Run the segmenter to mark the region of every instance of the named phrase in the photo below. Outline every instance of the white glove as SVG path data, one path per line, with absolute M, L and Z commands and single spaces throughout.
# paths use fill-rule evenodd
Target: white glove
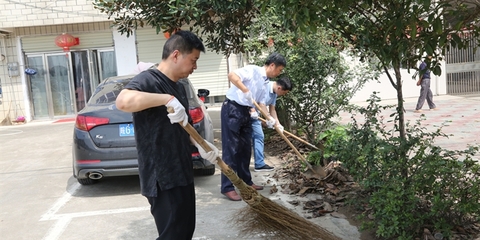
M 168 107 L 172 107 L 174 110 L 174 112 L 167 115 L 169 117 L 172 124 L 177 123 L 179 123 L 185 126 L 188 124 L 188 115 L 186 114 L 184 106 L 178 101 L 178 99 L 172 96 L 171 100 L 165 105 Z
M 283 133 L 284 129 L 284 128 L 281 124 L 277 124 L 276 128 L 282 133 Z
M 253 106 L 254 105 L 253 102 L 254 101 L 252 95 L 253 94 L 249 91 L 245 92 L 240 91 L 242 90 L 237 90 L 237 95 L 238 95 L 240 99 L 245 99 L 247 103 Z
M 252 112 L 250 112 L 250 114 L 251 118 L 257 120 L 259 116 L 258 112 L 254 111 Z
M 268 128 L 269 128 L 273 129 L 276 122 L 274 118 L 272 117 L 270 117 L 266 122 Z
M 217 158 L 219 154 L 219 150 L 211 143 L 205 140 L 204 140 L 209 146 L 212 150 L 213 151 L 206 152 L 200 144 L 196 142 L 193 138 L 191 138 L 193 143 L 197 148 L 202 158 L 207 160 L 213 164 L 216 164 L 217 162 Z

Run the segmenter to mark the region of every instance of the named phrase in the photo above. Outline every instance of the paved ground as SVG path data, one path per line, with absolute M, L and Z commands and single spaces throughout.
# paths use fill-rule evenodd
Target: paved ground
M 467 145 L 480 145 L 480 95 L 462 97 L 456 96 L 445 95 L 433 97 L 438 110 L 433 111 L 429 110 L 426 101 L 420 114 L 414 112 L 417 100 L 417 98 L 408 98 L 404 100 L 405 116 L 406 122 L 410 121 L 411 125 L 421 118 L 426 118 L 421 122 L 421 126 L 425 127 L 429 130 L 434 131 L 443 125 L 442 132 L 450 136 L 447 138 L 438 138 L 436 142 L 438 145 L 450 150 L 463 150 L 467 148 Z M 381 105 L 397 104 L 397 100 L 382 100 Z M 390 109 L 381 114 L 387 119 L 396 109 Z M 342 113 L 341 118 L 343 123 L 350 121 L 348 114 Z M 360 102 L 356 105 L 362 106 L 366 106 L 367 102 Z
M 154 239 L 156 235 L 153 221 L 148 210 L 148 202 L 139 194 L 138 177 L 111 178 L 93 186 L 80 186 L 71 175 L 71 147 L 73 123 L 67 121 L 62 123 L 42 122 L 34 122 L 17 126 L 0 127 L 0 203 L 0 234 L 2 239 L 133 239 Z M 480 97 L 463 97 L 441 96 L 433 98 L 439 111 L 424 111 L 426 119 L 424 126 L 432 129 L 445 122 L 444 132 L 454 134 L 448 139 L 439 139 L 438 144 L 451 149 L 464 149 L 467 144 L 478 144 L 480 132 L 480 113 L 479 109 Z M 219 194 L 219 169 L 214 176 L 195 178 L 197 198 L 197 226 L 194 238 L 199 240 L 246 239 L 238 234 L 238 229 L 226 223 L 235 212 L 247 206 L 244 202 L 231 202 Z M 301 197 L 282 194 L 280 190 L 274 194 L 269 193 L 270 188 L 277 183 L 272 177 L 273 172 L 261 173 L 252 172 L 255 183 L 267 186 L 260 193 L 302 215 L 309 215 L 300 208 L 286 202 Z M 311 220 L 344 239 L 360 239 L 360 232 L 345 220 L 328 216 Z M 412 113 L 417 99 L 405 99 L 406 120 L 414 120 L 420 118 L 421 114 Z M 213 120 L 218 123 L 219 107 L 209 107 Z M 282 162 L 273 157 L 269 157 L 266 162 L 280 168 Z M 343 121 L 348 121 L 348 115 L 342 114 Z M 396 103 L 394 101 L 382 101 L 382 104 Z M 306 196 L 302 199 L 312 198 L 317 196 Z M 255 239 L 263 239 L 260 234 Z M 218 137 L 218 124 L 215 131 Z

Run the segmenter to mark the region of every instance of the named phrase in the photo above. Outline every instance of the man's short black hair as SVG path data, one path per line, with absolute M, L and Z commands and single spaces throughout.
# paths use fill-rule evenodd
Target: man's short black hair
M 274 63 L 276 67 L 281 66 L 286 67 L 286 59 L 280 54 L 276 52 L 272 52 L 267 58 L 265 62 L 265 65 L 271 65 L 269 64 Z
M 176 32 L 167 40 L 163 48 L 162 59 L 163 60 L 167 59 L 170 54 L 177 49 L 182 54 L 189 54 L 195 49 L 205 53 L 205 48 L 201 40 L 193 33 L 189 31 L 180 30 Z
M 282 88 L 282 90 L 287 91 L 287 90 L 290 91 L 293 89 L 293 84 L 288 77 L 281 77 L 276 80 L 277 86 L 281 86 Z

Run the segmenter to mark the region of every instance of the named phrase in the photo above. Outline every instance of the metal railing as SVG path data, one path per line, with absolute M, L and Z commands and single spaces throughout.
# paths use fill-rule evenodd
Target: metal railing
M 447 86 L 446 84 L 447 94 L 457 95 L 480 94 L 480 48 L 477 48 L 479 41 L 467 32 L 462 36 L 468 39 L 469 42 L 467 47 L 463 49 L 459 49 L 455 47 L 450 46 L 445 57 L 446 62 Z

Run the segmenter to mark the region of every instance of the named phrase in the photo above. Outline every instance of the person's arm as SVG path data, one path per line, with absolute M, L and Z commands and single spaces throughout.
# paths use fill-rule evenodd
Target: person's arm
M 141 111 L 145 109 L 165 105 L 172 99 L 172 95 L 168 94 L 162 94 L 143 92 L 135 90 L 129 89 L 123 89 L 118 96 L 116 100 L 116 107 L 120 110 L 126 112 L 136 112 Z
M 243 92 L 245 93 L 249 91 L 249 90 L 243 83 L 241 79 L 236 73 L 232 72 L 231 71 L 228 75 L 228 78 L 230 82 Z
M 272 117 L 276 120 L 276 124 L 280 124 L 278 118 L 277 113 L 275 107 L 275 105 L 269 105 L 269 112 Z
M 267 109 L 266 105 L 261 103 L 259 103 L 260 109 L 261 107 L 261 112 L 267 113 L 268 115 L 269 111 Z M 267 120 L 268 120 L 271 115 L 270 113 L 270 115 L 264 116 Z

